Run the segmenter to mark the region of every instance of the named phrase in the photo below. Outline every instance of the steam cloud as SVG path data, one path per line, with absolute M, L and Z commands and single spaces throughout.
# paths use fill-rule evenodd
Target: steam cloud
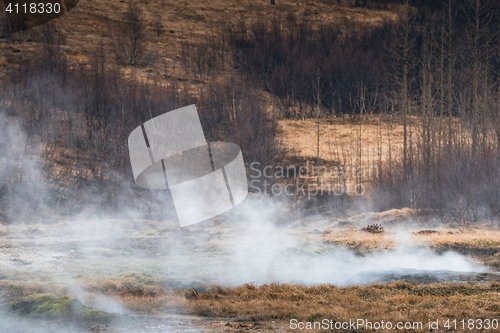
M 293 226 L 282 221 L 289 207 L 262 196 L 253 196 L 219 219 L 223 223 L 218 225 L 210 220 L 181 230 L 176 219 L 165 221 L 148 221 L 141 211 L 129 209 L 107 218 L 90 207 L 77 217 L 54 217 L 40 226 L 36 236 L 30 236 L 35 245 L 17 253 L 15 258 L 30 264 L 21 267 L 11 264 L 12 253 L 0 253 L 0 266 L 2 271 L 52 274 L 54 280 L 65 284 L 72 294 L 88 305 L 110 312 L 128 313 L 118 302 L 104 297 L 87 301 L 87 293 L 75 283 L 74 276 L 105 276 L 118 275 L 125 271 L 137 271 L 179 282 L 178 287 L 191 287 L 203 283 L 233 286 L 249 283 L 259 285 L 268 283 L 332 284 L 343 286 L 396 279 L 406 275 L 424 274 L 439 280 L 447 280 L 455 273 L 469 273 L 488 272 L 488 268 L 456 253 L 449 252 L 439 255 L 424 246 L 410 243 L 403 234 L 398 236 L 402 241 L 394 250 L 371 253 L 361 256 L 334 244 L 311 241 L 307 236 L 311 229 Z M 40 147 L 30 145 L 16 120 L 1 115 L 0 120 L 0 177 L 4 180 L 12 175 L 13 170 L 21 168 L 23 176 L 29 175 L 16 189 L 15 201 L 9 201 L 7 212 L 10 218 L 18 216 L 22 222 L 33 222 L 36 216 L 26 206 L 41 208 L 43 195 L 47 189 L 42 175 L 39 157 Z M 0 317 L 3 332 L 40 332 L 46 330 L 3 313 Z M 27 226 L 21 222 L 5 227 L 12 239 L 26 240 Z M 116 200 L 128 201 L 128 191 Z M 165 202 L 158 200 L 158 210 L 164 209 Z M 82 192 L 81 197 L 89 194 Z

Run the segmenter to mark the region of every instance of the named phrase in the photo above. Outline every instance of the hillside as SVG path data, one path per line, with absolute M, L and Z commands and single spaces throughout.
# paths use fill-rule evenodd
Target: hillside
M 345 5 L 339 6 L 336 1 L 277 1 L 276 5 L 271 6 L 269 1 L 264 0 L 202 1 L 155 0 L 157 1 L 137 1 L 143 13 L 142 19 L 147 29 L 145 38 L 148 52 L 151 53 L 151 63 L 144 67 L 136 66 L 124 66 L 120 70 L 128 74 L 132 73 L 143 78 L 164 80 L 171 77 L 177 79 L 187 79 L 187 75 L 180 70 L 180 41 L 197 42 L 202 35 L 218 32 L 222 29 L 243 19 L 249 23 L 259 20 L 268 21 L 277 16 L 283 19 L 290 13 L 310 18 L 315 22 L 340 22 L 360 28 L 380 24 L 385 20 L 395 19 L 395 12 L 390 10 L 368 9 Z M 128 2 L 104 0 L 96 1 L 80 0 L 77 7 L 61 18 L 54 21 L 57 30 L 63 34 L 66 40 L 63 48 L 70 61 L 76 65 L 89 63 L 92 53 L 99 52 L 98 48 L 102 45 L 108 61 L 112 65 L 117 38 L 120 33 L 120 24 L 128 8 Z M 33 56 L 42 27 L 38 27 L 18 34 L 9 39 L 1 39 L 0 48 L 2 71 L 12 70 L 20 59 Z M 159 38 L 155 30 L 160 20 L 161 32 Z

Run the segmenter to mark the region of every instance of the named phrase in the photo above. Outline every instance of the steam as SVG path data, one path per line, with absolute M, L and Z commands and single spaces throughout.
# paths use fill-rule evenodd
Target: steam
M 43 200 L 46 196 L 46 185 L 42 176 L 40 159 L 41 147 L 36 138 L 29 140 L 27 135 L 23 131 L 18 119 L 7 117 L 0 113 L 0 179 L 1 189 L 4 195 L 10 199 L 7 205 L 5 205 L 6 214 L 13 219 L 21 218 L 19 217 L 32 219 L 38 215 L 33 214 L 34 209 L 41 208 L 43 204 Z M 13 183 L 11 180 L 18 181 L 15 186 L 3 185 Z M 22 179 L 21 183 L 17 180 Z
M 343 286 L 355 284 L 365 284 L 390 279 L 391 274 L 395 280 L 404 275 L 425 274 L 432 276 L 437 280 L 446 280 L 452 271 L 460 274 L 486 272 L 488 268 L 452 251 L 440 255 L 435 253 L 425 245 L 414 243 L 400 231 L 396 238 L 404 240 L 392 250 L 370 253 L 360 256 L 342 246 L 320 241 L 319 236 L 309 240 L 303 237 L 312 230 L 302 227 L 278 227 L 275 222 L 279 220 L 280 210 L 269 198 L 250 198 L 238 208 L 236 214 L 226 222 L 227 233 L 234 233 L 234 237 L 228 236 L 225 242 L 222 230 L 217 243 L 221 247 L 218 253 L 203 252 L 186 247 L 176 252 L 184 259 L 191 263 L 190 271 L 204 270 L 209 281 L 226 286 L 234 286 L 249 283 L 258 285 L 272 283 L 329 284 Z M 203 244 L 204 240 L 200 235 L 199 244 Z M 202 235 L 207 233 L 199 231 Z
M 251 197 L 216 223 L 209 221 L 181 229 L 176 221 L 155 221 L 143 219 L 104 219 L 100 217 L 81 217 L 54 225 L 48 225 L 37 233 L 40 244 L 52 248 L 50 253 L 38 254 L 30 252 L 18 254 L 19 260 L 31 263 L 27 270 L 43 271 L 48 274 L 59 266 L 56 280 L 69 286 L 71 291 L 83 302 L 87 297 L 83 289 L 79 289 L 71 282 L 72 276 L 117 276 L 127 271 L 141 272 L 152 277 L 166 280 L 173 288 L 190 288 L 205 284 L 217 284 L 223 286 L 235 286 L 247 283 L 258 285 L 271 283 L 330 284 L 341 286 L 395 280 L 405 277 L 423 275 L 424 280 L 437 281 L 452 280 L 460 275 L 490 272 L 488 268 L 465 256 L 452 252 L 437 254 L 424 244 L 413 242 L 407 231 L 398 231 L 393 236 L 397 241 L 395 249 L 371 252 L 361 256 L 343 246 L 323 241 L 320 234 L 312 228 L 291 224 L 287 226 L 281 219 L 287 207 L 265 197 Z M 101 310 L 123 313 L 127 312 L 109 300 L 104 299 L 93 304 Z M 23 237 L 24 227 L 10 225 L 9 230 L 12 238 Z M 327 221 L 322 221 L 326 229 L 336 227 Z
M 70 280 L 66 285 L 72 295 L 85 305 L 94 309 L 100 310 L 104 311 L 108 313 L 117 313 L 122 315 L 132 313 L 117 301 L 111 298 L 104 295 L 99 294 L 91 293 L 82 287 L 81 285 L 77 284 Z
M 396 280 L 399 274 L 406 275 L 426 272 L 438 279 L 446 279 L 444 272 L 469 273 L 489 272 L 488 268 L 462 255 L 452 252 L 437 254 L 424 244 L 415 243 L 401 231 L 394 238 L 401 240 L 393 250 L 377 251 L 360 256 L 342 246 L 322 241 L 320 235 L 311 233 L 312 228 L 276 226 L 276 222 L 280 216 L 280 209 L 259 198 L 249 198 L 218 226 L 210 221 L 181 230 L 175 221 L 163 221 L 112 219 L 86 219 L 43 226 L 36 233 L 38 244 L 48 250 L 33 249 L 16 254 L 19 261 L 29 263 L 26 268 L 13 265 L 8 260 L 9 256 L 2 256 L 0 262 L 12 269 L 43 272 L 49 274 L 58 266 L 56 280 L 69 286 L 71 290 L 83 303 L 87 296 L 71 282 L 72 276 L 117 276 L 127 271 L 138 271 L 153 277 L 173 281 L 174 286 L 190 288 L 201 283 L 233 286 L 249 283 L 258 285 L 269 283 L 333 284 L 341 286 L 382 281 L 392 274 Z M 25 237 L 26 226 L 8 226 L 11 237 L 15 239 Z M 125 312 L 111 305 L 97 305 L 98 309 L 121 313 Z
M 47 265 L 47 256 L 61 268 L 57 278 L 66 284 L 75 275 L 118 275 L 124 271 L 146 272 L 152 275 L 174 279 L 184 286 L 201 282 L 232 286 L 244 283 L 302 283 L 307 284 L 328 283 L 340 285 L 363 284 L 379 281 L 384 273 L 418 271 L 485 272 L 487 268 L 461 255 L 450 252 L 439 255 L 424 246 L 415 244 L 402 232 L 395 238 L 401 241 L 394 250 L 370 253 L 362 257 L 340 246 L 322 242 L 320 238 L 309 240 L 305 236 L 311 230 L 301 226 L 294 226 L 282 217 L 288 215 L 289 206 L 262 195 L 249 197 L 232 211 L 217 219 L 219 225 L 210 220 L 181 230 L 176 219 L 160 221 L 147 221 L 142 211 L 131 208 L 119 212 L 119 218 L 97 214 L 94 207 L 88 207 L 80 215 L 65 218 L 53 216 L 51 220 L 57 224 L 43 224 L 33 237 L 42 245 L 57 247 L 50 253 L 40 254 L 39 250 L 19 254 L 19 259 L 32 264 L 27 269 L 51 272 L 55 265 Z M 0 159 L 0 175 L 4 180 L 19 169 L 25 179 L 9 203 L 9 216 L 22 216 L 27 221 L 26 212 L 20 208 L 41 205 L 47 187 L 41 176 L 39 159 L 40 147 L 29 143 L 18 122 L 3 115 L 0 119 L 2 128 L 1 143 L 5 150 Z M 154 210 L 160 211 L 169 206 L 168 216 L 175 216 L 172 203 L 160 193 L 161 199 L 156 200 Z M 12 237 L 23 238 L 26 231 L 38 227 L 28 227 L 18 224 L 7 227 Z M 130 192 L 124 191 L 117 201 L 130 201 Z M 117 312 L 124 312 L 116 306 L 110 306 Z M 31 219 L 39 215 L 29 211 Z M 4 266 L 14 268 L 8 260 Z M 81 197 L 90 196 L 82 190 Z M 319 221 L 328 219 L 318 215 Z M 62 238 L 74 240 L 65 243 Z M 73 290 L 78 294 L 83 290 Z M 107 304 L 103 301 L 96 304 Z
M 44 207 L 44 195 L 48 190 L 42 175 L 39 155 L 41 147 L 28 140 L 17 120 L 0 115 L 0 177 L 2 181 L 20 172 L 24 178 L 18 187 L 7 189 L 9 198 L 7 215 L 18 222 L 4 227 L 13 246 L 0 253 L 0 268 L 14 278 L 19 272 L 52 277 L 53 281 L 65 285 L 72 295 L 88 306 L 108 312 L 127 314 L 131 313 L 114 299 L 89 293 L 77 283 L 77 276 L 107 277 L 118 276 L 127 271 L 135 271 L 165 280 L 174 288 L 189 288 L 204 285 L 236 286 L 247 283 L 258 285 L 273 283 L 328 284 L 343 286 L 394 280 L 410 276 L 418 276 L 435 281 L 453 280 L 457 275 L 488 272 L 488 268 L 462 255 L 452 252 L 437 254 L 425 245 L 413 243 L 410 237 L 402 231 L 395 237 L 401 242 L 392 250 L 369 253 L 361 256 L 341 246 L 326 242 L 310 228 L 286 220 L 290 207 L 267 196 L 250 196 L 236 208 L 220 217 L 181 229 L 176 219 L 160 220 L 149 220 L 143 211 L 130 207 L 113 216 L 107 216 L 90 206 L 77 216 L 39 215 L 38 211 Z M 1 332 L 46 332 L 48 327 L 36 325 L 0 312 Z M 162 216 L 175 216 L 172 204 L 164 194 L 159 194 L 153 202 L 154 210 L 168 212 Z M 132 200 L 130 191 L 123 191 L 117 201 L 128 202 Z M 317 216 L 326 228 L 335 228 L 334 222 L 329 223 L 327 217 Z M 81 197 L 89 196 L 88 192 L 82 191 Z M 158 324 L 155 328 L 160 331 L 165 328 Z M 36 224 L 23 224 L 22 222 L 40 222 Z M 50 331 L 58 332 L 56 327 Z

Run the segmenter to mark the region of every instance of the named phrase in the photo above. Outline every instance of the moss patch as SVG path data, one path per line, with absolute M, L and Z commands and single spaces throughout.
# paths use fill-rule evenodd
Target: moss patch
M 119 276 L 124 279 L 131 280 L 135 283 L 139 285 L 151 286 L 155 286 L 159 284 L 160 280 L 156 278 L 154 278 L 139 272 L 129 271 L 128 271 L 121 273 Z
M 47 294 L 35 294 L 18 299 L 5 304 L 10 312 L 20 316 L 38 319 L 55 319 L 59 320 L 69 319 L 74 322 L 88 326 L 92 326 L 96 324 L 103 325 L 109 324 L 111 321 L 120 316 L 117 314 L 112 314 L 97 310 L 84 306 L 81 302 L 74 298 L 65 295 L 61 296 L 51 293 Z

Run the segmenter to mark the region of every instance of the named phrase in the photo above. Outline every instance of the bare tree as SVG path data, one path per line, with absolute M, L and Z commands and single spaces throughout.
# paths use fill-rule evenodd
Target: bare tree
M 65 58 L 62 47 L 67 43 L 64 36 L 61 32 L 57 30 L 53 22 L 48 23 L 43 25 L 39 28 L 41 33 L 40 39 L 40 43 L 42 47 L 42 50 L 40 62 L 42 66 L 52 71 L 56 69 L 62 70 L 66 66 L 61 66 L 61 63 L 65 61 Z
M 489 0 L 469 0 L 471 9 L 468 13 L 469 25 L 467 32 L 471 44 L 472 58 L 471 64 L 472 80 L 472 150 L 475 155 L 478 145 L 478 137 L 480 110 L 480 75 L 488 60 L 487 54 L 488 52 L 488 44 L 491 16 L 490 12 L 491 8 Z
M 448 65 L 448 96 L 447 100 L 448 104 L 448 148 L 452 147 L 451 146 L 452 132 L 452 121 L 453 99 L 453 94 L 452 71 L 453 49 L 453 35 L 454 31 L 453 24 L 452 0 L 449 0 L 448 3 L 448 53 L 447 57 Z
M 0 37 L 5 37 L 9 40 L 12 36 L 12 30 L 7 16 L 5 10 L 3 10 L 3 6 L 0 6 L 0 7 L 2 10 L 0 14 Z
M 406 178 L 408 171 L 408 117 L 410 109 L 410 71 L 411 63 L 410 65 L 411 52 L 413 45 L 413 39 L 411 35 L 412 29 L 410 0 L 404 0 L 402 16 L 402 31 L 399 32 L 398 48 L 400 53 L 396 55 L 398 57 L 401 64 L 400 71 L 400 84 L 401 102 L 403 122 L 403 150 L 402 154 L 403 173 Z
M 123 18 L 123 22 L 120 24 L 119 41 L 121 49 L 120 60 L 131 65 L 137 65 L 144 56 L 145 54 L 145 27 L 142 18 L 142 11 L 138 5 L 134 0 L 130 0 L 128 8 Z
M 162 19 L 162 18 L 161 14 L 157 14 L 154 21 L 154 30 L 157 34 L 157 37 L 161 37 L 160 36 L 163 30 Z
M 320 83 L 321 78 L 319 68 L 318 71 L 316 81 L 317 106 L 317 138 L 317 183 L 319 187 L 319 183 L 320 151 L 320 127 L 321 105 L 321 81 Z
M 500 80 L 499 78 L 498 88 L 497 105 L 496 122 L 496 126 L 497 144 L 497 153 L 500 157 Z

